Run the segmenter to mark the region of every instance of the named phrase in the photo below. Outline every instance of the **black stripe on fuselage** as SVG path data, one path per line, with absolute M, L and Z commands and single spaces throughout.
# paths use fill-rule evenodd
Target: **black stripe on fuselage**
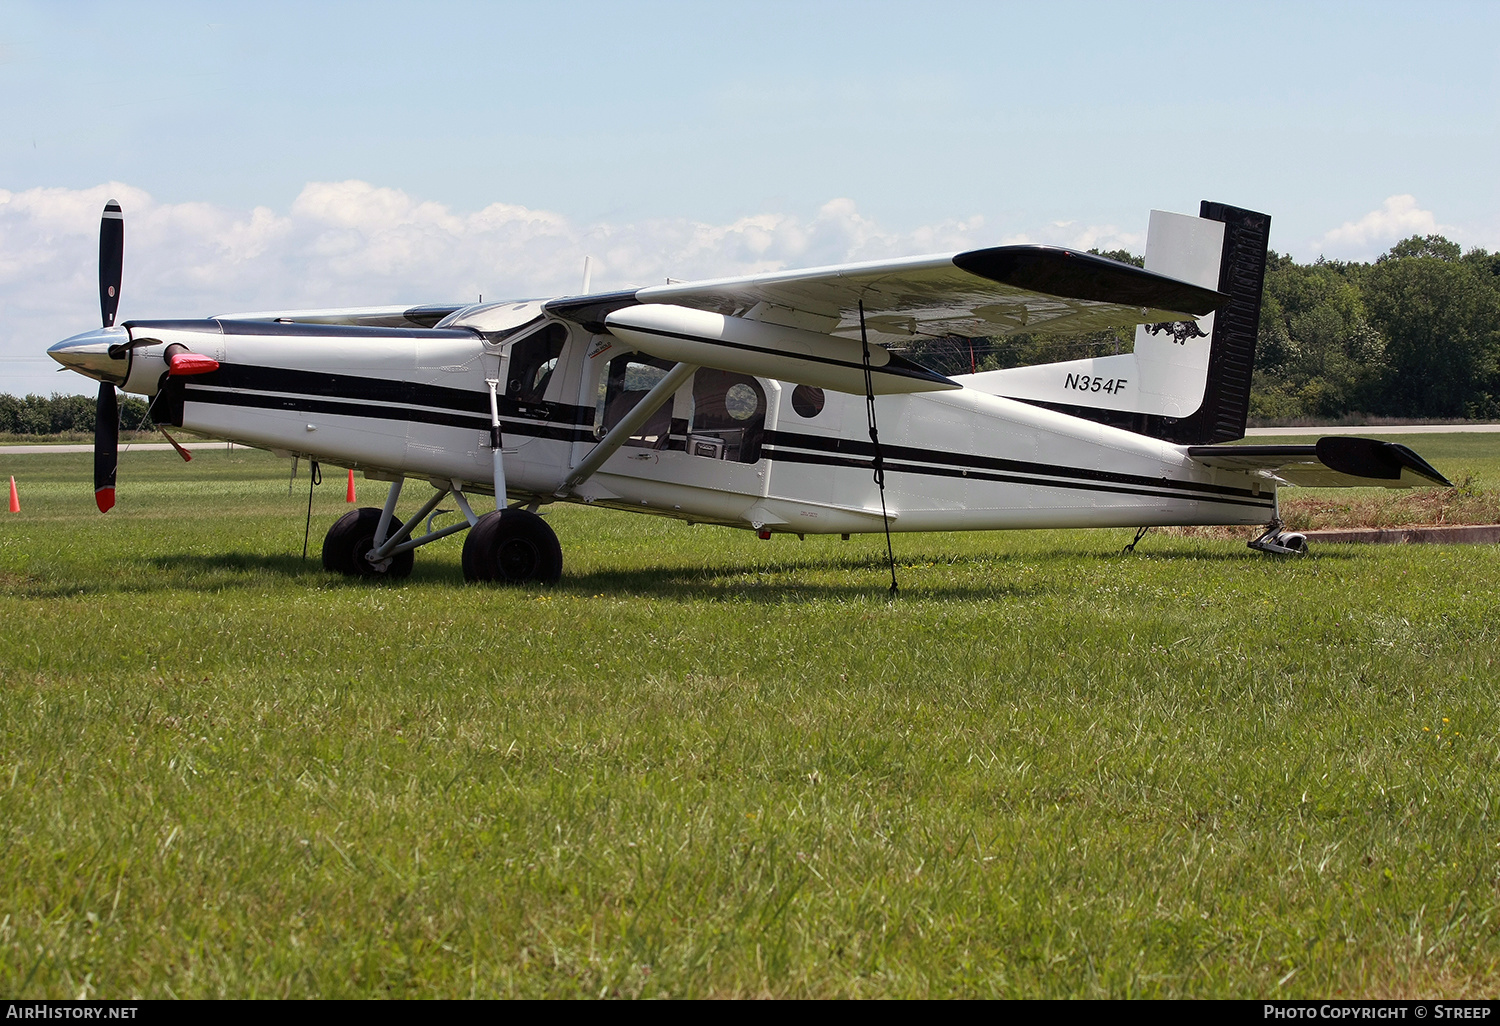
M 880 446 L 887 471 L 950 477 L 965 477 L 1003 482 L 1165 497 L 1176 497 L 1270 508 L 1272 501 L 1245 488 L 1095 470 L 985 456 L 922 449 L 886 443 Z M 874 446 L 866 441 L 800 433 L 779 431 L 767 432 L 762 449 L 767 458 L 817 465 L 873 469 Z
M 219 370 L 195 377 L 185 384 L 184 401 L 264 409 L 271 409 L 434 424 L 488 430 L 490 425 L 488 392 L 388 379 L 222 363 Z M 593 440 L 593 408 L 557 403 L 526 403 L 501 395 L 498 406 L 506 433 L 563 440 Z
M 884 468 L 887 473 L 905 473 L 920 476 L 934 476 L 1017 484 L 1032 487 L 1057 488 L 1143 496 L 1152 498 L 1245 506 L 1270 510 L 1274 504 L 1267 500 L 1253 501 L 1244 499 L 1181 493 L 1175 493 L 1093 483 L 993 473 L 950 466 L 920 466 L 885 460 Z M 840 466 L 868 470 L 873 469 L 873 461 L 815 453 L 790 452 L 785 450 L 772 450 L 768 447 L 762 450 L 767 458 L 777 462 L 798 463 L 822 466 Z

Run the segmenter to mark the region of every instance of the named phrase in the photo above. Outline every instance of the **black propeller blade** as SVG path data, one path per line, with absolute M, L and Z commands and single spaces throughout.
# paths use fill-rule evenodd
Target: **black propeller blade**
M 94 451 L 94 479 L 96 503 L 101 512 L 108 512 L 115 504 L 116 479 L 118 463 L 119 411 L 114 385 L 109 382 L 101 382 L 97 403 Z
M 94 480 L 96 504 L 102 513 L 114 507 L 118 462 L 119 410 L 114 384 L 102 381 L 97 399 L 94 454 Z M 119 304 L 123 256 L 123 212 L 117 201 L 111 198 L 104 208 L 100 228 L 99 281 L 101 314 L 104 328 L 113 326 Z
M 123 249 L 123 216 L 121 207 L 116 200 L 110 199 L 105 206 L 100 225 L 99 286 L 102 319 L 104 327 L 113 327 L 119 302 L 122 273 Z

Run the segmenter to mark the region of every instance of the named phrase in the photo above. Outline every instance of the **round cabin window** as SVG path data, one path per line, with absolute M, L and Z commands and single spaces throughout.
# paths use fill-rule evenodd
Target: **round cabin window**
M 805 385 L 798 385 L 793 391 L 791 399 L 794 411 L 804 418 L 812 418 L 821 413 L 825 405 L 825 394 L 822 388 Z
M 741 381 L 729 387 L 725 394 L 725 409 L 733 419 L 741 421 L 749 420 L 758 413 L 760 402 L 755 388 Z

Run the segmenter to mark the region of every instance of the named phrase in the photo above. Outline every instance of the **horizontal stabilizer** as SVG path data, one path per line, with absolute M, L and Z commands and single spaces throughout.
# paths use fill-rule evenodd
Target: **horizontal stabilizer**
M 1260 471 L 1267 472 L 1290 484 L 1312 487 L 1350 487 L 1361 486 L 1403 488 L 1438 485 L 1451 486 L 1450 481 L 1408 447 L 1397 443 L 1361 438 L 1329 436 L 1311 445 L 1208 445 L 1187 447 L 1187 455 L 1196 462 L 1210 467 L 1249 472 Z

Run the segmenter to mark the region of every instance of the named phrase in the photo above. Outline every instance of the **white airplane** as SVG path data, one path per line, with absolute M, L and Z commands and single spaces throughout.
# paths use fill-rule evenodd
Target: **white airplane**
M 1267 215 L 1205 201 L 1198 216 L 1152 212 L 1144 270 L 1078 251 L 1029 245 L 646 287 L 544 300 L 223 315 L 197 320 L 132 320 L 115 327 L 123 249 L 122 211 L 110 200 L 101 225 L 100 292 L 103 327 L 54 344 L 48 352 L 64 366 L 101 381 L 95 462 L 96 496 L 101 512 L 113 506 L 118 442 L 116 387 L 148 397 L 155 424 L 350 469 L 391 484 L 384 507 L 351 511 L 329 529 L 322 550 L 326 569 L 366 577 L 405 577 L 416 548 L 467 528 L 462 569 L 470 581 L 557 582 L 563 570 L 560 543 L 537 509 L 556 501 L 587 503 L 776 535 L 888 532 L 1110 527 L 1173 525 L 1268 525 L 1251 546 L 1278 555 L 1306 551 L 1305 538 L 1282 531 L 1277 498 L 1282 485 L 1449 485 L 1444 476 L 1403 445 L 1331 436 L 1311 445 L 1225 445 L 1244 436 L 1270 222 Z M 1133 353 L 947 377 L 900 356 L 901 345 L 922 337 L 1078 332 L 1119 325 L 1138 325 Z M 429 483 L 436 491 L 404 522 L 395 513 L 408 479 Z M 465 519 L 435 527 L 439 504 L 450 499 Z M 495 511 L 476 513 L 468 499 L 493 494 Z

